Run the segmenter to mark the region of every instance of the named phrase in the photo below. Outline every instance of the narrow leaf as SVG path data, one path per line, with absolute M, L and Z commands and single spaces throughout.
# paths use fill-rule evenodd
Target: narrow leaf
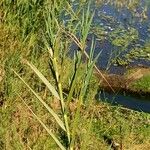
M 27 61 L 26 62 L 26 63 L 37 75 L 43 82 L 48 88 L 56 98 L 60 100 L 60 98 L 57 91 L 55 89 L 44 76 L 35 66 Z
M 19 74 L 13 70 L 14 72 L 20 79 L 28 88 L 37 98 L 43 105 L 50 113 L 55 119 L 56 121 L 65 132 L 66 130 L 64 124 L 55 112 L 48 106 L 36 92 L 25 82 L 23 78 L 21 78 Z
M 47 127 L 42 121 L 32 110 L 26 103 L 20 95 L 19 96 L 22 100 L 26 106 L 30 111 L 33 115 L 40 123 L 45 129 L 48 133 L 53 139 L 59 147 L 61 150 L 67 150 L 65 148 L 60 142 L 56 136 L 52 133 L 50 129 L 47 128 Z

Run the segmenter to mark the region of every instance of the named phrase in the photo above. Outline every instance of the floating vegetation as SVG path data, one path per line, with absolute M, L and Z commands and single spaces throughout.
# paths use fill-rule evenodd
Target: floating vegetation
M 95 3 L 98 5 L 103 5 L 104 3 L 107 4 L 111 5 L 117 9 L 118 9 L 118 11 L 125 8 L 129 10 L 134 16 L 136 16 L 138 11 L 139 6 L 141 6 L 141 0 L 125 0 L 127 1 L 121 0 L 104 0 L 106 1 L 102 0 L 97 0 Z M 143 19 L 147 19 L 147 7 L 143 7 L 142 11 L 139 13 L 138 12 L 138 16 L 143 17 Z M 146 5 L 147 5 L 149 4 L 149 0 L 145 0 Z M 144 3 L 143 1 L 142 3 Z
M 111 60 L 111 61 L 114 65 L 115 66 L 127 66 L 129 63 L 129 61 L 119 57 L 116 58 Z
M 108 33 L 105 28 L 100 26 L 97 26 L 92 28 L 92 33 L 95 34 L 98 40 L 103 41 L 105 38 L 106 40 L 106 37 Z
M 125 28 L 121 27 L 119 28 L 118 28 L 110 33 L 109 38 L 113 45 L 115 46 L 127 48 L 131 43 L 137 40 L 139 35 L 138 36 L 138 31 L 134 28 L 129 28 L 126 30 Z
M 148 16 L 149 8 L 150 4 L 149 0 L 143 0 L 145 1 L 137 0 L 129 0 L 125 1 L 121 0 L 96 0 L 95 3 L 94 8 L 96 5 L 96 11 L 95 11 L 97 14 L 94 20 L 92 32 L 97 37 L 98 41 L 102 42 L 105 41 L 104 46 L 102 48 L 104 56 L 102 56 L 102 58 L 106 58 L 108 60 L 106 68 L 109 69 L 112 65 L 112 64 L 116 66 L 126 66 L 133 62 L 137 65 L 139 59 L 145 60 L 147 61 L 143 61 L 143 65 L 147 65 L 147 63 L 150 59 L 150 47 L 148 44 L 143 46 L 143 45 L 147 39 L 148 40 L 150 36 L 149 32 L 150 32 Z M 100 64 L 101 67 L 104 64 Z
M 111 41 L 112 45 L 114 45 L 116 47 L 113 53 L 113 60 L 112 58 L 111 63 L 115 65 L 116 66 L 122 66 L 127 65 L 133 60 L 129 59 L 126 59 L 124 56 L 127 52 L 129 48 L 129 46 L 133 45 L 136 40 L 138 40 L 139 35 L 137 30 L 134 28 L 130 28 L 126 29 L 121 26 L 122 27 L 120 27 L 113 31 L 109 34 L 109 40 Z
M 127 53 L 125 57 L 128 59 L 142 59 L 150 61 L 150 43 L 148 42 L 144 45 L 144 47 L 136 48 L 132 49 L 128 54 Z
M 113 22 L 115 22 L 115 18 L 113 16 L 107 15 L 103 13 L 102 13 L 98 15 L 100 16 L 98 17 L 101 17 L 104 21 L 109 22 L 115 23 Z

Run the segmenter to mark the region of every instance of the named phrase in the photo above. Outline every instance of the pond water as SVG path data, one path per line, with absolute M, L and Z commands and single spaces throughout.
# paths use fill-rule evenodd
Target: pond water
M 93 37 L 93 35 L 96 42 L 95 51 L 95 56 L 100 52 L 101 54 L 97 63 L 98 67 L 103 70 L 107 70 L 109 73 L 118 74 L 122 74 L 126 71 L 127 67 L 131 67 L 141 65 L 145 66 L 150 67 L 150 45 L 147 44 L 150 43 L 150 5 L 149 0 L 143 0 L 135 7 L 131 10 L 126 7 L 118 8 L 115 4 L 111 3 L 106 0 L 102 4 L 98 5 L 95 0 L 91 7 L 92 12 L 95 12 L 92 25 L 92 29 L 89 36 L 87 41 L 87 45 L 90 45 Z M 99 96 L 101 100 L 105 100 L 113 104 L 119 104 L 125 107 L 131 108 L 139 111 L 150 112 L 150 100 L 143 98 L 142 99 L 129 95 L 119 94 L 115 94 L 104 92 L 100 92 Z M 75 7 L 80 3 L 76 2 Z M 87 46 L 87 52 L 89 49 Z
M 134 29 L 138 34 L 138 38 L 134 41 L 131 40 L 127 45 L 128 46 L 121 45 L 125 47 L 124 48 L 120 54 L 118 56 L 122 59 L 122 55 L 124 55 L 130 51 L 132 51 L 133 47 L 140 47 L 144 46 L 147 41 L 150 41 L 150 30 L 149 32 L 150 24 L 150 7 L 147 6 L 147 13 L 146 11 L 147 18 L 143 20 L 141 19 L 140 18 L 140 14 L 143 10 L 145 6 L 143 2 L 141 2 L 141 4 L 137 9 L 136 15 L 137 14 L 139 14 L 139 16 L 134 16 L 131 11 L 130 11 L 126 8 L 122 8 L 118 10 L 118 9 L 108 3 L 100 6 L 99 7 L 95 6 L 95 15 L 93 20 L 94 24 L 94 26 L 101 30 L 101 34 L 102 32 L 106 33 L 102 36 L 104 37 L 97 35 L 99 34 L 95 33 L 94 32 L 96 39 L 102 38 L 97 43 L 96 48 L 96 52 L 102 51 L 99 60 L 97 64 L 100 68 L 105 70 L 107 69 L 110 73 L 119 74 L 123 74 L 126 70 L 126 66 L 125 66 L 110 64 L 109 63 L 112 59 L 116 57 L 116 56 L 111 53 L 114 53 L 112 52 L 117 50 L 122 47 L 111 43 L 114 43 L 110 40 L 109 35 L 110 34 L 115 31 L 119 28 L 125 31 L 122 33 L 127 34 L 124 32 L 128 32 L 131 30 L 129 29 Z M 140 111 L 142 111 L 150 113 L 150 99 L 133 97 L 133 95 L 119 94 L 114 94 L 106 92 L 105 93 L 104 91 L 99 93 L 99 99 L 105 101 L 106 101 L 114 105 L 118 104 L 128 108 Z M 134 59 L 127 65 L 133 66 L 142 65 L 150 67 L 150 61 L 144 58 L 143 59 L 139 58 L 138 59 Z M 150 47 L 149 45 L 149 51 L 148 51 L 150 54 Z M 118 39 L 120 38 L 118 35 Z M 98 32 L 98 30 L 95 31 Z
M 105 70 L 107 69 L 110 73 L 121 74 L 126 70 L 126 66 L 133 66 L 142 65 L 150 67 L 150 57 L 148 57 L 148 59 L 144 57 L 140 57 L 137 59 L 131 58 L 133 59 L 129 62 L 127 61 L 127 57 L 125 55 L 131 51 L 135 52 L 134 51 L 134 49 L 140 47 L 139 51 L 142 51 L 142 47 L 147 43 L 150 42 L 150 5 L 148 6 L 145 5 L 144 1 L 141 1 L 140 5 L 136 7 L 136 12 L 133 14 L 131 10 L 130 10 L 125 7 L 121 8 L 117 8 L 113 5 L 109 3 L 105 3 L 98 6 L 93 4 L 92 7 L 95 12 L 95 14 L 93 20 L 93 30 L 94 30 L 89 38 L 90 39 L 93 35 L 94 34 L 97 41 L 96 48 L 96 54 L 100 52 L 101 50 L 101 54 L 99 59 L 97 65 L 100 68 Z M 125 63 L 128 63 L 127 65 L 122 65 L 115 63 L 111 63 L 112 58 L 117 60 L 118 58 L 122 59 Z M 124 41 L 121 43 L 118 41 L 124 38 Z M 125 44 L 122 43 L 127 41 L 125 40 L 130 40 Z M 150 55 L 150 47 L 149 45 L 149 50 L 148 55 Z M 146 16 L 143 18 L 143 14 L 144 12 Z M 129 39 L 132 35 L 134 39 Z M 147 8 L 145 12 L 144 11 L 145 7 Z M 132 33 L 128 35 L 129 32 L 133 32 Z
M 97 99 L 99 99 L 103 101 L 103 102 L 107 102 L 112 104 L 113 105 L 118 105 L 131 109 L 138 111 L 150 113 L 150 101 L 147 97 L 147 99 L 145 98 L 139 97 L 128 95 L 124 93 L 125 94 L 118 94 L 110 93 L 102 91 L 97 95 Z

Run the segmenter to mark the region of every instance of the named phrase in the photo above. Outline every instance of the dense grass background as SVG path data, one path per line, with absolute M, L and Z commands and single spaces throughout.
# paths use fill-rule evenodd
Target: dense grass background
M 79 7 L 74 10 L 68 1 L 64 0 L 51 1 L 45 0 L 19 0 L 21 1 L 2 0 L 0 3 L 1 7 L 0 14 L 0 32 L 1 34 L 0 39 L 1 43 L 0 48 L 0 70 L 3 74 L 0 84 L 0 149 L 12 150 L 29 149 L 41 150 L 42 149 L 59 149 L 55 142 L 33 115 L 23 102 L 23 100 L 55 135 L 65 148 L 105 150 L 110 149 L 111 145 L 107 140 L 110 139 L 120 144 L 121 149 L 139 149 L 148 150 L 150 147 L 149 143 L 150 139 L 150 118 L 149 114 L 140 113 L 118 107 L 112 107 L 106 104 L 100 103 L 96 103 L 95 96 L 98 86 L 96 78 L 92 76 L 92 72 L 94 61 L 92 57 L 94 48 L 94 40 L 91 49 L 91 54 L 88 63 L 82 61 L 82 59 L 86 44 L 86 39 L 89 31 L 92 18 L 92 14 L 87 8 L 88 6 L 87 1 L 81 1 Z M 51 109 L 52 108 L 63 121 L 66 127 L 66 123 L 64 117 L 65 113 L 57 98 L 52 93 L 48 91 L 48 86 L 44 84 L 27 64 L 21 60 L 25 59 L 33 63 L 52 85 L 57 91 L 59 95 L 65 104 L 70 132 L 71 142 L 69 142 L 67 132 L 62 131 L 58 124 L 41 103 L 34 96 L 25 85 L 12 70 L 12 69 L 31 86 L 37 94 L 41 96 Z M 74 55 L 73 59 L 68 57 L 68 53 L 72 52 L 71 46 L 72 42 L 76 44 L 78 48 Z M 85 4 L 87 7 L 83 7 Z

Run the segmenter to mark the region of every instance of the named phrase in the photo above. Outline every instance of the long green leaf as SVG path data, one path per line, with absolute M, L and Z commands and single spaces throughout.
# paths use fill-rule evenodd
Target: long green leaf
M 45 129 L 48 133 L 53 139 L 59 147 L 61 150 L 67 150 L 65 148 L 60 142 L 56 136 L 52 133 L 50 129 L 48 129 L 44 123 L 42 121 L 32 110 L 26 103 L 20 95 L 19 96 L 22 100 L 26 106 L 30 111 L 33 115 L 40 123 Z
M 30 90 L 37 98 L 43 105 L 50 113 L 55 119 L 60 126 L 65 132 L 66 130 L 66 129 L 63 122 L 61 120 L 55 112 L 48 106 L 36 92 L 25 82 L 23 78 L 21 78 L 19 74 L 15 71 L 13 69 L 14 72 L 20 79 L 28 88 L 29 90 L 30 88 Z
M 27 65 L 32 69 L 43 82 L 52 93 L 56 98 L 60 100 L 60 98 L 57 91 L 55 89 L 44 76 L 35 66 L 27 61 L 26 60 Z

